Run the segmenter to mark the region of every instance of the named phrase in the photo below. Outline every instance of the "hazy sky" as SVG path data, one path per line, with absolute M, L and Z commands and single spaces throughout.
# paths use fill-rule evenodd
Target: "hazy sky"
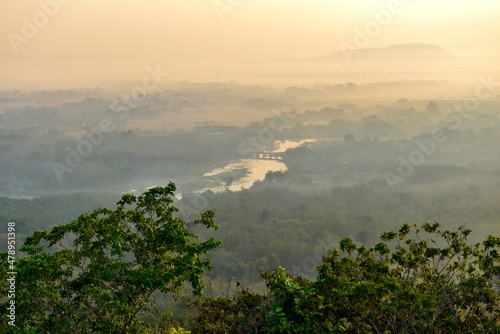
M 286 0 L 76 0 L 42 0 L 38 1 L 18 0 L 0 0 L 0 88 L 30 88 L 76 87 L 107 84 L 116 80 L 140 80 L 144 75 L 146 66 L 159 65 L 162 69 L 171 71 L 177 81 L 183 79 L 183 74 L 196 73 L 202 78 L 228 63 L 253 59 L 270 60 L 285 57 L 310 57 L 338 51 L 341 43 L 353 44 L 357 28 L 362 30 L 375 20 L 372 13 L 398 8 L 386 21 L 387 25 L 374 33 L 367 47 L 384 47 L 388 45 L 415 42 L 437 45 L 460 57 L 479 60 L 500 58 L 500 0 L 385 0 Z M 41 4 L 46 4 L 46 8 L 52 15 L 46 14 Z M 28 27 L 35 23 L 35 31 Z

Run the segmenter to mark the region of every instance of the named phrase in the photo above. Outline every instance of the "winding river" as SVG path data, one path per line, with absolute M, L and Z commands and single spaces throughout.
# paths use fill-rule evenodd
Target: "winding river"
M 202 175 L 211 185 L 201 190 L 200 192 L 208 190 L 219 192 L 226 190 L 239 191 L 246 188 L 250 188 L 255 182 L 264 180 L 265 176 L 267 172 L 286 171 L 287 167 L 284 163 L 278 160 L 252 159 L 241 159 L 236 162 L 231 163 L 221 168 L 217 168 Z M 274 143 L 275 149 L 267 152 L 272 153 L 280 153 L 284 152 L 288 149 L 292 149 L 303 145 L 308 142 L 314 142 L 314 139 L 306 139 L 308 140 L 294 141 L 287 140 L 283 141 L 278 141 Z

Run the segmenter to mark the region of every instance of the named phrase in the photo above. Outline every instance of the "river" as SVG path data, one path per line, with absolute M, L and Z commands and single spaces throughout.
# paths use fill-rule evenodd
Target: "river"
M 204 174 L 203 176 L 210 185 L 199 191 L 202 192 L 209 190 L 216 192 L 220 192 L 225 190 L 238 191 L 246 188 L 250 188 L 255 182 L 264 180 L 265 176 L 267 172 L 286 171 L 287 167 L 284 163 L 278 160 L 254 159 L 241 159 L 236 162 L 231 163 L 223 167 L 215 169 Z M 284 141 L 276 141 L 274 144 L 275 149 L 267 152 L 270 153 L 281 153 L 287 150 L 299 147 L 308 142 L 314 142 L 317 140 L 311 139 L 295 141 L 286 140 Z

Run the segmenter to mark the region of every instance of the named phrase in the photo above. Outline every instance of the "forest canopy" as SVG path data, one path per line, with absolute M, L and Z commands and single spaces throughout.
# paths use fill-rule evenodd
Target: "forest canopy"
M 317 268 L 317 276 L 313 280 L 290 274 L 277 262 L 274 269 L 259 272 L 268 289 L 266 293 L 251 291 L 237 282 L 235 295 L 205 296 L 206 275 L 213 267 L 210 256 L 221 243 L 210 237 L 203 241 L 190 229 L 195 228 L 217 229 L 212 211 L 201 213 L 200 219 L 188 222 L 176 217 L 177 209 L 173 204 L 175 185 L 171 183 L 165 187 L 155 187 L 137 197 L 130 194 L 123 195 L 115 210 L 100 208 L 82 215 L 71 223 L 53 227 L 50 231 L 38 230 L 28 237 L 20 250 L 26 255 L 16 262 L 17 274 L 15 327 L 3 323 L 2 333 L 171 333 L 185 331 L 172 313 L 159 310 L 155 303 L 156 298 L 172 294 L 179 304 L 184 291 L 190 291 L 194 298 L 188 303 L 195 316 L 182 325 L 195 333 L 426 333 L 472 332 L 495 333 L 500 329 L 500 295 L 499 291 L 500 263 L 500 238 L 489 236 L 480 243 L 471 244 L 466 240 L 472 231 L 462 226 L 455 230 L 445 230 L 437 223 L 426 223 L 420 226 L 404 224 L 399 230 L 384 232 L 373 248 L 357 244 L 349 238 L 342 238 L 336 247 L 327 250 Z M 7 280 L 7 253 L 2 253 L 2 280 Z M 9 317 L 9 301 L 0 304 L 3 317 Z M 1 286 L 0 295 L 4 301 L 9 291 L 7 286 Z M 185 290 L 185 283 L 191 284 L 189 290 Z

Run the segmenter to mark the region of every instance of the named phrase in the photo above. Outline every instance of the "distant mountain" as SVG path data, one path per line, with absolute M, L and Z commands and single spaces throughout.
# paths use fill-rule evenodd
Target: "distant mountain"
M 369 48 L 353 50 L 348 50 L 348 56 L 351 60 L 374 61 L 441 61 L 458 60 L 459 58 L 439 47 L 434 45 L 415 43 L 411 43 L 407 44 L 392 45 L 384 48 Z M 278 61 L 346 61 L 346 55 L 340 51 L 317 57 L 305 58 L 285 58 Z

